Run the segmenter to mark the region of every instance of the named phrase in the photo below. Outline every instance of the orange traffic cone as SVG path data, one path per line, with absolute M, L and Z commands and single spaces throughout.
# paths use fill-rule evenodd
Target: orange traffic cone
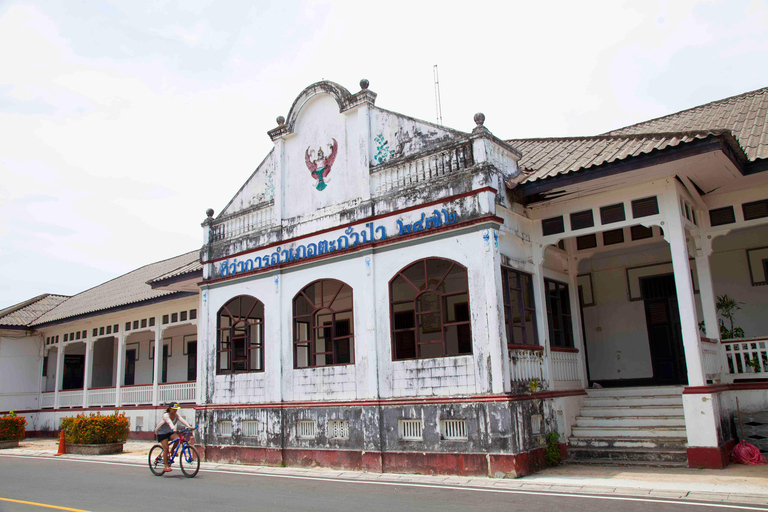
M 61 430 L 60 433 L 58 452 L 54 455 L 58 456 L 61 455 L 66 454 L 65 435 L 63 430 Z

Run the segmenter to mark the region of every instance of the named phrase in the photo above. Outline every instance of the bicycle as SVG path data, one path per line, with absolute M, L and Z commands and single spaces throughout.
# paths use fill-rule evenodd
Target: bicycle
M 194 477 L 198 473 L 200 465 L 200 459 L 197 450 L 187 442 L 192 432 L 199 427 L 196 426 L 190 429 L 185 429 L 178 431 L 179 437 L 169 444 L 169 457 L 168 466 L 172 465 L 177 455 L 181 452 L 180 463 L 181 470 L 186 477 L 190 478 Z M 150 449 L 148 460 L 149 467 L 152 473 L 157 476 L 162 476 L 165 472 L 165 463 L 162 456 L 163 448 L 161 444 L 157 444 Z

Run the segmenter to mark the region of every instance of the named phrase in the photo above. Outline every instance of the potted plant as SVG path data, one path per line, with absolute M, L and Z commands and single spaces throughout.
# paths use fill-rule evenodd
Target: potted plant
M 103 454 L 122 453 L 123 445 L 128 438 L 130 423 L 123 413 L 116 412 L 111 415 L 103 416 L 99 413 L 87 415 L 79 414 L 75 417 L 67 417 L 62 420 L 61 428 L 64 432 L 68 453 L 94 455 Z
M 25 431 L 27 423 L 26 418 L 22 416 L 17 416 L 13 410 L 7 415 L 0 418 L 0 449 L 19 447 L 19 442 L 25 438 Z
M 729 327 L 731 328 L 726 327 L 725 323 L 721 318 L 720 323 L 720 331 L 721 339 L 743 338 L 745 335 L 742 328 L 734 326 L 734 314 L 740 309 L 740 305 L 745 303 L 737 301 L 725 293 L 724 295 L 717 297 L 716 308 L 718 313 L 729 322 Z

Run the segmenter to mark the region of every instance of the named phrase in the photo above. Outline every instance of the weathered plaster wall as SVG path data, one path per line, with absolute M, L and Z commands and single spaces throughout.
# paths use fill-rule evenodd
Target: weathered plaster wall
M 38 336 L 26 336 L 23 331 L 20 332 L 6 333 L 0 334 L 0 386 L 0 411 L 36 408 L 38 403 L 38 390 L 40 386 L 42 362 L 41 349 L 44 340 Z

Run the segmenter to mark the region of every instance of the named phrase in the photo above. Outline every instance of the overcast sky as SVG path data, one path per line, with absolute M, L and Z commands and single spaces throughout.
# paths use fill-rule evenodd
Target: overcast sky
M 200 248 L 206 207 L 220 211 L 273 146 L 266 133 L 306 86 L 321 79 L 334 80 L 355 93 L 363 76 L 378 95 L 377 105 L 418 118 L 435 121 L 433 65 L 438 64 L 444 125 L 470 131 L 474 112 L 485 112 L 487 127 L 501 138 L 592 135 L 768 85 L 768 1 L 539 1 L 404 2 L 116 1 L 4 1 L 0 4 L 0 309 L 45 292 L 72 295 L 143 265 Z

